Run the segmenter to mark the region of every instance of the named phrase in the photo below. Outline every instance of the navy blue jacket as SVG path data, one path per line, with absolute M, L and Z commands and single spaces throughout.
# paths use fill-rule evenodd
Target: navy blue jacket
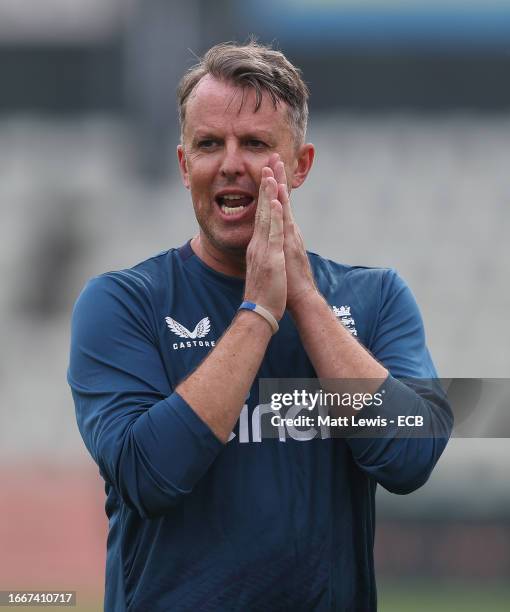
M 398 438 L 396 434 L 378 438 L 316 438 L 308 441 L 267 439 L 260 435 L 260 406 L 258 402 L 258 378 L 311 378 L 316 376 L 288 312 L 282 319 L 279 331 L 272 339 L 229 443 L 223 445 L 186 402 L 174 391 L 180 381 L 199 365 L 230 324 L 243 298 L 243 281 L 211 270 L 193 253 L 189 243 L 180 249 L 171 249 L 126 270 L 107 273 L 89 281 L 79 297 L 73 313 L 71 354 L 68 380 L 72 390 L 80 432 L 105 481 L 109 527 L 107 550 L 105 607 L 106 611 L 238 611 L 307 610 L 368 611 L 377 609 L 373 557 L 376 483 L 397 494 L 413 491 L 426 481 L 447 442 L 452 426 L 452 413 L 441 394 L 419 395 L 397 378 L 433 378 L 437 376 L 427 349 L 421 316 L 410 290 L 393 270 L 345 266 L 308 254 L 318 287 L 343 324 L 391 371 L 384 392 L 399 398 L 399 412 L 426 417 L 435 435 L 428 438 Z

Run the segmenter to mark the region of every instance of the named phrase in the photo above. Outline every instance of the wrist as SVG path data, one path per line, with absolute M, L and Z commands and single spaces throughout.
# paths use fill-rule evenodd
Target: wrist
M 238 325 L 249 331 L 250 334 L 268 341 L 272 337 L 273 333 L 271 327 L 268 322 L 263 319 L 260 315 L 252 311 L 242 309 L 244 310 L 238 310 L 235 319 Z
M 319 304 L 326 303 L 323 297 L 316 287 L 314 287 L 300 293 L 287 303 L 287 309 L 293 318 L 299 317 L 303 313 L 308 312 Z
M 277 333 L 279 329 L 278 321 L 269 310 L 259 304 L 248 300 L 244 300 L 240 306 L 238 310 L 245 310 L 253 312 L 259 316 L 267 322 L 270 327 L 273 334 Z

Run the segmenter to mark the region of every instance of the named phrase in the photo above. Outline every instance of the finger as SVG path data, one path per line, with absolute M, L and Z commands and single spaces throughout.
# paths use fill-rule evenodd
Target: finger
M 264 215 L 268 216 L 269 213 L 265 211 L 267 201 L 266 195 L 267 179 L 274 176 L 272 169 L 266 166 L 262 168 L 261 177 L 261 181 L 259 187 L 259 192 L 257 200 L 257 206 L 255 216 L 255 226 L 254 231 L 256 231 L 261 219 Z
M 268 238 L 269 234 L 271 217 L 270 204 L 271 200 L 277 198 L 278 190 L 278 186 L 273 176 L 267 176 L 262 179 L 260 187 L 255 220 L 254 233 L 261 237 Z
M 286 183 L 278 183 L 278 198 L 282 203 L 288 205 L 290 208 L 290 199 L 287 186 Z
M 281 202 L 277 199 L 272 199 L 270 203 L 270 208 L 271 216 L 269 238 L 269 244 L 279 250 L 283 250 L 284 239 L 283 216 L 283 211 Z
M 262 178 L 266 178 L 274 176 L 274 173 L 272 168 L 268 166 L 266 166 L 262 168 Z
M 271 168 L 273 172 L 275 172 L 277 163 L 280 161 L 280 157 L 279 153 L 272 153 L 269 158 L 267 165 Z
M 290 199 L 288 194 L 287 185 L 279 183 L 278 188 L 278 200 L 282 203 L 284 228 L 284 229 L 288 235 L 290 227 L 294 220 L 290 204 Z
M 274 175 L 276 180 L 279 184 L 287 184 L 287 180 L 286 175 L 284 163 L 280 160 L 279 159 L 275 165 L 274 171 Z
M 284 228 L 294 221 L 291 207 L 290 206 L 290 197 L 289 197 L 285 167 L 282 161 L 278 161 L 275 167 L 275 172 L 274 170 L 275 178 L 278 183 L 278 198 L 283 206 L 283 210 Z

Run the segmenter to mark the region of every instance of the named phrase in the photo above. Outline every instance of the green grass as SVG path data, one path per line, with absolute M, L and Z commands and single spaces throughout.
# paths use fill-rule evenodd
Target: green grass
M 510 585 L 497 585 L 493 586 L 479 585 L 442 585 L 431 582 L 405 585 L 398 584 L 380 584 L 378 588 L 379 612 L 508 612 L 510 608 Z
M 477 585 L 439 585 L 433 582 L 398 584 L 388 584 L 380 582 L 378 589 L 378 612 L 508 612 L 510 608 L 510 585 L 495 585 L 490 587 Z M 69 610 L 75 612 L 102 612 L 102 600 L 95 603 L 83 604 Z
M 378 589 L 378 612 L 508 612 L 510 608 L 510 585 L 495 585 L 489 587 L 485 585 L 443 585 L 432 582 L 398 584 L 394 583 L 385 583 L 379 582 Z M 44 607 L 48 611 L 62 612 L 67 609 L 71 612 L 103 612 L 102 600 L 94 601 L 80 602 L 77 606 L 68 608 L 54 608 Z M 22 607 L 27 611 L 40 611 L 42 608 Z

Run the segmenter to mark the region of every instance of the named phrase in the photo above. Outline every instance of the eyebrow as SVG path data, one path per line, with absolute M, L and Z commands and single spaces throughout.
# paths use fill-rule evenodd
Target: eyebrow
M 243 140 L 248 140 L 253 139 L 257 140 L 261 139 L 267 141 L 271 141 L 273 140 L 271 132 L 264 130 L 257 131 L 250 131 L 243 134 L 239 137 Z M 192 142 L 195 143 L 201 140 L 208 139 L 217 139 L 220 137 L 212 130 L 199 131 L 193 136 Z

